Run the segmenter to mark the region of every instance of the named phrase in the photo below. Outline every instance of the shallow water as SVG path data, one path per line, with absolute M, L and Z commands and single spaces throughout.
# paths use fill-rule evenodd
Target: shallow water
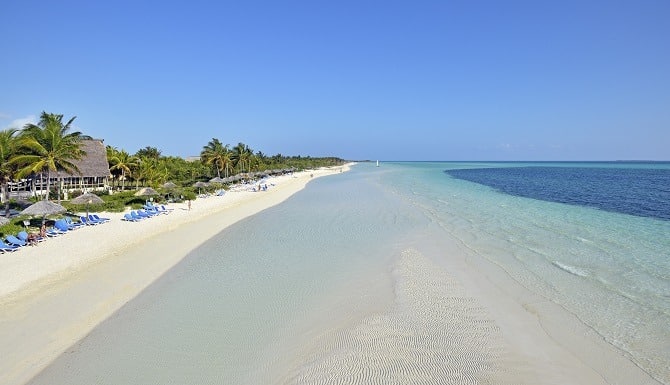
M 504 366 L 505 345 L 485 310 L 471 298 L 435 262 L 449 258 L 440 240 L 455 237 L 465 248 L 493 262 L 526 288 L 566 308 L 661 382 L 670 383 L 667 364 L 670 336 L 669 238 L 670 222 L 509 195 L 491 188 L 445 175 L 445 168 L 482 166 L 442 163 L 358 164 L 351 172 L 315 180 L 288 201 L 234 225 L 209 241 L 77 344 L 33 380 L 32 384 L 207 383 L 266 384 L 337 383 L 479 383 L 493 380 Z M 450 341 L 460 341 L 456 351 Z

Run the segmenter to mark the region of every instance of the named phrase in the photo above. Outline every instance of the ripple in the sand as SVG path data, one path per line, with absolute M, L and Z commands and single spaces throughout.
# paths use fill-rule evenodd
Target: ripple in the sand
M 468 384 L 494 383 L 500 372 L 499 358 L 502 354 L 503 345 L 498 328 L 473 298 L 467 297 L 459 283 L 415 250 L 404 251 L 394 270 L 396 302 L 389 312 L 369 316 L 353 327 L 332 332 L 315 341 L 314 348 L 308 355 L 309 359 L 291 373 L 285 384 Z

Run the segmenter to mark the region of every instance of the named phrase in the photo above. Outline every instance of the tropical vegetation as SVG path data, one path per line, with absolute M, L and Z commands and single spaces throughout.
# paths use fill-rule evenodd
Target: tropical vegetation
M 343 164 L 344 160 L 334 157 L 311 157 L 275 155 L 269 156 L 260 151 L 254 152 L 250 146 L 241 142 L 232 147 L 217 138 L 213 138 L 201 148 L 200 157 L 189 159 L 163 155 L 160 149 L 150 146 L 144 147 L 133 154 L 126 150 L 107 145 L 106 152 L 111 179 L 111 189 L 117 193 L 142 187 L 160 188 L 168 182 L 173 183 L 179 191 L 179 195 L 187 197 L 195 196 L 194 183 L 201 181 L 206 182 L 216 177 L 220 183 L 237 174 L 247 178 L 253 173 L 281 170 L 299 170 Z M 82 149 L 81 140 L 91 138 L 71 128 L 76 116 L 64 121 L 63 115 L 42 112 L 38 123 L 0 131 L 0 183 L 2 200 L 8 204 L 8 184 L 28 177 L 33 178 L 44 176 L 47 184 L 47 192 L 43 199 L 51 199 L 50 194 L 55 194 L 60 203 L 61 191 L 51 191 L 50 180 L 55 176 L 58 181 L 63 173 L 78 174 L 76 162 L 86 155 Z M 105 196 L 109 192 L 98 193 Z
M 86 154 L 81 148 L 81 141 L 85 137 L 78 131 L 71 132 L 71 126 L 75 116 L 63 124 L 63 115 L 53 114 L 42 112 L 38 124 L 27 123 L 15 138 L 11 134 L 8 139 L 14 141 L 15 152 L 11 158 L 7 160 L 7 167 L 16 166 L 15 179 L 21 179 L 32 174 L 47 174 L 47 186 L 45 199 L 49 199 L 51 173 L 55 172 L 60 182 L 60 171 L 72 173 L 79 171 L 74 161 L 82 158 Z M 60 203 L 60 192 L 57 197 Z

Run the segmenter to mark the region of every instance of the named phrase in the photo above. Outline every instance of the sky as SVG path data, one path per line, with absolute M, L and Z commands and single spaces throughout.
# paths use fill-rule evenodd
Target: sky
M 291 1 L 59 1 L 9 0 L 0 2 L 0 129 L 17 128 L 36 121 L 42 111 L 76 117 L 74 129 L 132 153 L 149 145 L 170 156 L 196 156 L 213 137 L 233 146 L 240 141 L 268 155 L 335 156 L 350 160 L 670 160 L 670 0 L 547 1 L 392 1 Z

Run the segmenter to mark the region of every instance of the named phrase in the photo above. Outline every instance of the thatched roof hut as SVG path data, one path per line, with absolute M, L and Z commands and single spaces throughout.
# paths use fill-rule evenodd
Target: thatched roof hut
M 86 154 L 81 158 L 83 159 L 72 161 L 76 165 L 80 172 L 72 174 L 64 173 L 61 174 L 62 177 L 91 177 L 106 178 L 110 176 L 109 166 L 107 156 L 106 148 L 102 139 L 86 139 L 81 141 L 82 149 Z
M 75 172 L 73 174 L 61 172 L 60 174 L 64 189 L 69 190 L 77 189 L 81 190 L 98 189 L 107 188 L 110 175 L 110 171 L 107 156 L 106 148 L 102 139 L 83 139 L 81 149 L 86 153 L 81 159 L 72 161 L 79 168 L 79 173 Z M 50 177 L 54 178 L 57 176 L 52 173 Z

